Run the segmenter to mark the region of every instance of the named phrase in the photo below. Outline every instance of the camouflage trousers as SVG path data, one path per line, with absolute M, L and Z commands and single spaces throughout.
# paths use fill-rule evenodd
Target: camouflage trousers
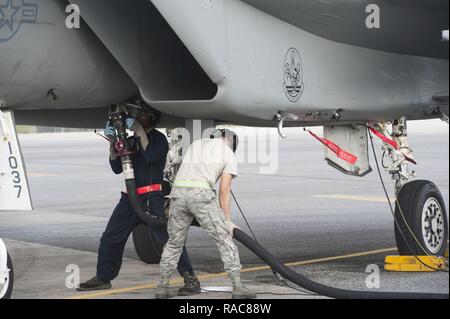
M 168 228 L 169 239 L 165 246 L 160 264 L 161 278 L 160 284 L 168 287 L 170 278 L 177 267 L 178 262 L 187 238 L 189 228 L 195 217 L 201 226 L 215 241 L 221 257 L 225 270 L 228 274 L 234 286 L 241 286 L 241 281 L 240 274 L 241 266 L 237 247 L 234 242 L 226 221 L 224 214 L 218 203 L 215 192 L 207 189 L 193 188 L 174 188 L 171 192 L 170 213 Z

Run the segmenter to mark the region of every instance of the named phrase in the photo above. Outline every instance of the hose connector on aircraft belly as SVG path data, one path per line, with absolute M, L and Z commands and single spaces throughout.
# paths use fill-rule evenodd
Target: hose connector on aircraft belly
M 132 157 L 135 153 L 130 144 L 126 130 L 127 109 L 125 104 L 121 104 L 111 106 L 109 117 L 112 124 L 118 133 L 114 145 L 117 156 L 119 156 L 121 160 L 128 198 L 133 209 L 140 221 L 145 224 L 159 226 L 166 226 L 167 222 L 145 211 L 137 193 L 137 189 L 134 170 L 133 159 Z
M 253 239 L 240 230 L 235 228 L 234 233 L 234 238 L 254 253 L 276 272 L 284 278 L 305 289 L 323 296 L 339 299 L 449 299 L 449 294 L 423 293 L 414 293 L 392 292 L 358 291 L 342 289 L 328 286 L 315 282 L 296 272 L 279 261 L 269 252 L 261 246 Z
M 275 119 L 279 121 L 278 126 L 278 133 L 280 136 L 281 137 L 285 139 L 287 136 L 284 132 L 284 122 L 288 120 L 296 121 L 300 119 L 299 118 L 297 115 L 290 113 L 285 113 L 279 112 L 275 115 Z

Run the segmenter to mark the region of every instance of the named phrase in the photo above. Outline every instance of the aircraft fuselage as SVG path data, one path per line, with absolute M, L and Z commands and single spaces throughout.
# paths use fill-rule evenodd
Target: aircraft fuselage
M 68 29 L 65 24 L 67 3 L 58 0 L 40 1 L 28 0 L 28 4 L 38 4 L 35 22 L 17 14 L 11 22 L 14 35 L 8 38 L 4 36 L 6 25 L 1 28 L 3 40 L 0 44 L 0 104 L 17 112 L 17 121 L 40 124 L 47 120 L 53 125 L 74 126 L 102 126 L 106 107 L 138 94 L 148 103 L 172 119 L 200 118 L 245 125 L 264 126 L 276 125 L 275 114 L 292 113 L 300 117 L 293 125 L 325 125 L 335 122 L 334 113 L 341 112 L 339 120 L 343 123 L 389 120 L 405 116 L 409 119 L 437 118 L 436 109 L 440 107 L 448 113 L 448 108 L 437 96 L 448 96 L 448 58 L 414 49 L 409 55 L 407 45 L 391 50 L 378 38 L 379 44 L 360 46 L 357 37 L 342 40 L 337 31 L 326 39 L 324 29 L 309 28 L 301 23 L 294 23 L 279 9 L 275 10 L 263 1 L 222 0 L 213 2 L 144 0 L 122 1 L 118 0 L 76 1 L 84 21 L 79 29 Z M 80 109 L 93 116 L 82 124 L 74 114 Z M 312 1 L 299 1 L 298 10 L 313 6 Z M 392 8 L 386 15 L 402 12 L 400 7 Z M 364 13 L 361 13 L 361 29 L 365 28 Z M 2 0 L 4 8 L 11 2 Z M 283 2 L 280 6 L 293 9 Z

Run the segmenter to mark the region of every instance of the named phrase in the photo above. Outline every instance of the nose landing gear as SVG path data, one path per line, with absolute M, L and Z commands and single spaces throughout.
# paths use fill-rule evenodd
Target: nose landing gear
M 448 218 L 442 194 L 434 183 L 424 180 L 409 181 L 416 173 L 410 169 L 410 164 L 416 164 L 413 153 L 407 140 L 407 125 L 405 117 L 392 122 L 392 133 L 388 132 L 388 124 L 376 124 L 376 130 L 386 138 L 383 143 L 383 166 L 395 182 L 396 203 L 395 216 L 395 237 L 400 255 L 409 255 L 444 256 L 447 247 L 448 237 Z

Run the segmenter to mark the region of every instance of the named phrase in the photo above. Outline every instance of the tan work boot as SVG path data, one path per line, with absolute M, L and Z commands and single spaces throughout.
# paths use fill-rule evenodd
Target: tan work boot
M 167 299 L 171 298 L 169 286 L 159 284 L 157 288 L 155 294 L 155 299 Z
M 178 294 L 180 296 L 191 296 L 196 295 L 201 293 L 201 287 L 200 283 L 198 279 L 195 275 L 193 275 L 188 272 L 187 272 L 183 275 L 185 286 L 179 289 Z
M 257 298 L 257 294 L 248 290 L 246 287 L 242 286 L 235 286 L 234 288 L 233 286 L 232 299 L 255 299 Z
M 240 272 L 232 272 L 234 273 L 230 273 L 230 277 L 233 286 L 232 299 L 256 299 L 257 296 L 256 293 L 250 292 L 247 288 L 243 286 L 241 279 Z

